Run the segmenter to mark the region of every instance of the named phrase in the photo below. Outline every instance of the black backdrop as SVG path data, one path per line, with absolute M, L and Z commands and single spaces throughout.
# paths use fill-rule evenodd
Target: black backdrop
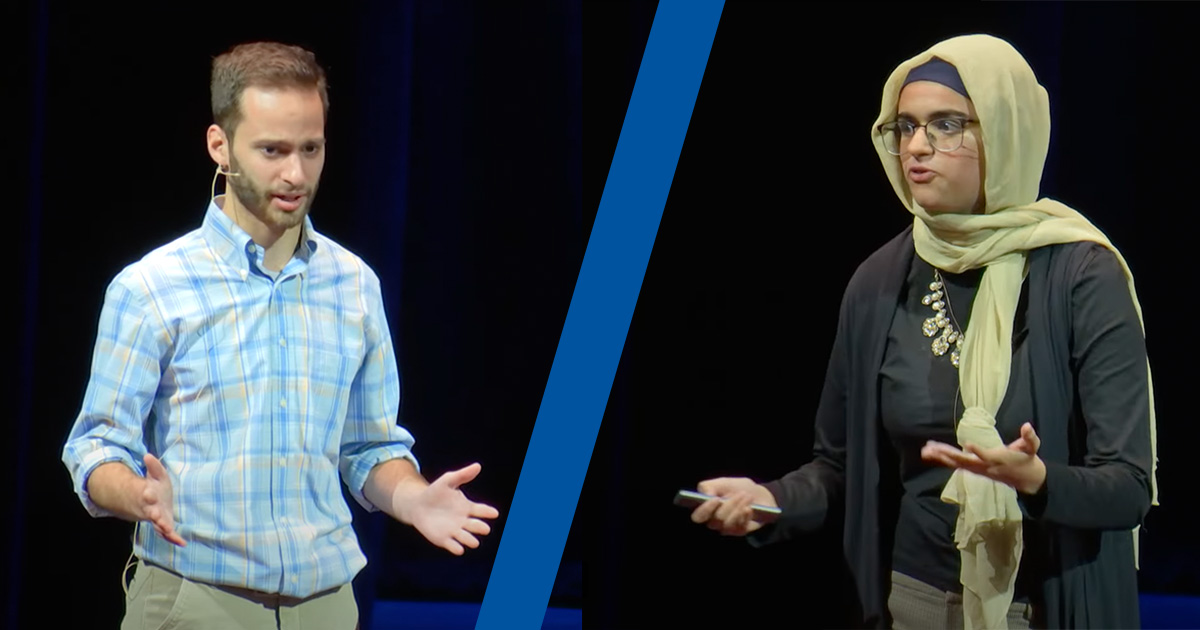
M 311 47 L 331 73 L 330 157 L 312 218 L 319 229 L 361 254 L 380 273 L 404 376 L 404 422 L 416 433 L 418 454 L 431 474 L 479 460 L 485 471 L 467 490 L 507 511 L 655 7 L 655 2 L 480 3 L 409 0 L 396 3 L 300 5 L 181 3 L 158 9 L 34 0 L 6 4 L 5 128 L 4 175 L 11 299 L 4 390 L 10 428 L 2 446 L 9 482 L 2 582 L 7 627 L 112 627 L 122 610 L 118 573 L 128 553 L 129 524 L 88 518 L 72 493 L 59 451 L 82 396 L 104 284 L 124 265 L 199 223 L 213 166 L 203 150 L 209 59 L 239 40 L 279 39 Z M 1200 550 L 1190 537 L 1188 446 L 1198 436 L 1185 407 L 1192 342 L 1185 325 L 1188 299 L 1167 302 L 1172 286 L 1188 287 L 1194 218 L 1189 187 L 1197 162 L 1190 96 L 1197 77 L 1196 7 L 1185 4 L 1097 4 L 813 5 L 730 3 L 725 9 L 575 519 L 551 604 L 585 607 L 585 627 L 710 627 L 808 610 L 812 625 L 837 625 L 843 594 L 836 534 L 761 552 L 693 525 L 669 500 L 675 490 L 716 474 L 775 477 L 807 460 L 814 409 L 842 288 L 858 262 L 910 220 L 891 193 L 866 136 L 885 77 L 897 63 L 948 35 L 987 31 L 1009 39 L 1025 54 L 1050 93 L 1055 127 L 1043 192 L 1082 210 L 1114 239 L 1138 275 L 1158 393 L 1162 506 L 1152 511 L 1143 541 L 1143 591 L 1200 593 Z M 459 560 L 431 547 L 406 528 L 356 510 L 356 526 L 372 561 L 356 584 L 361 603 L 373 598 L 480 600 L 504 518 L 483 548 Z
M 1171 299 L 1174 286 L 1188 292 L 1192 276 L 1190 235 L 1197 229 L 1191 185 L 1199 162 L 1190 102 L 1199 74 L 1200 47 L 1189 28 L 1200 12 L 1189 3 L 1004 3 L 828 4 L 727 2 L 722 16 L 582 494 L 580 512 L 587 520 L 585 628 L 754 627 L 791 615 L 795 628 L 842 625 L 846 582 L 837 530 L 780 547 L 758 550 L 690 523 L 687 511 L 670 504 L 674 492 L 713 476 L 777 477 L 811 459 L 812 424 L 845 283 L 862 260 L 912 220 L 892 191 L 868 137 L 886 77 L 902 61 L 949 36 L 981 31 L 1008 39 L 1024 54 L 1050 94 L 1054 130 L 1042 192 L 1087 214 L 1121 248 L 1137 278 L 1156 384 L 1162 506 L 1151 511 L 1142 539 L 1142 592 L 1200 593 L 1200 550 L 1191 535 L 1190 444 L 1200 437 L 1186 401 L 1195 342 L 1179 328 L 1187 298 Z M 656 3 L 585 5 L 585 209 L 597 205 L 604 181 L 595 163 L 610 161 Z M 1180 626 L 1200 627 L 1200 618 L 1176 619 Z

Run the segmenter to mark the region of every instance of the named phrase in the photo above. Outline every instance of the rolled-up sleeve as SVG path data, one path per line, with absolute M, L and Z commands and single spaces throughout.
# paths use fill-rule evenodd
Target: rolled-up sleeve
M 412 451 L 414 439 L 410 432 L 398 424 L 401 389 L 396 357 L 383 305 L 377 277 L 368 270 L 362 298 L 364 303 L 365 352 L 363 362 L 351 384 L 347 414 L 341 443 L 339 468 L 343 479 L 353 497 L 368 511 L 378 511 L 377 507 L 368 501 L 363 492 L 369 473 L 376 465 L 397 458 L 408 459 L 419 471 L 419 464 Z
M 102 308 L 90 375 L 81 409 L 64 446 L 62 458 L 72 477 L 75 490 L 87 511 L 94 516 L 109 516 L 113 514 L 95 505 L 87 491 L 88 478 L 96 467 L 106 462 L 120 461 L 139 474 L 144 474 L 143 458 L 146 451 L 143 435 L 144 422 L 150 412 L 162 373 L 161 362 L 169 346 L 169 339 L 164 327 L 138 287 L 138 278 L 123 272 L 108 286 Z

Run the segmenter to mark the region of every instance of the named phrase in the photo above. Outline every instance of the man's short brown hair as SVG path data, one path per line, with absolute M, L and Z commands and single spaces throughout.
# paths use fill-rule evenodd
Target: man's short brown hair
M 213 60 L 211 80 L 211 104 L 214 121 L 232 138 L 235 129 L 242 119 L 241 96 L 247 87 L 274 88 L 310 88 L 318 90 L 327 118 L 329 106 L 325 73 L 317 62 L 314 54 L 300 47 L 271 42 L 257 42 L 238 45 Z

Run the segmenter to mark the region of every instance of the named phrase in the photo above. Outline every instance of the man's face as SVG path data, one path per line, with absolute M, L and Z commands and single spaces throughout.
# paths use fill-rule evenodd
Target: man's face
M 314 198 L 325 159 L 324 112 L 320 94 L 314 89 L 248 87 L 241 96 L 242 121 L 237 125 L 230 149 L 230 169 L 242 176 L 227 178 L 228 184 L 242 206 L 270 230 L 278 232 L 300 225 L 307 214 Z
M 900 158 L 905 177 L 915 201 L 930 213 L 959 213 L 982 212 L 985 201 L 982 194 L 983 166 L 983 147 L 977 123 L 965 124 L 960 148 L 947 152 L 935 149 L 930 143 L 925 129 L 917 129 L 909 140 L 900 144 Z M 900 93 L 897 117 L 920 125 L 941 117 L 976 120 L 976 113 L 970 100 L 948 87 L 931 81 L 916 81 L 907 85 Z

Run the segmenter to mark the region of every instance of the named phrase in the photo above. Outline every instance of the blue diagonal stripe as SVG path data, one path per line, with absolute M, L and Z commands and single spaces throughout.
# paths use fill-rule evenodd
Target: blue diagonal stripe
M 540 628 L 632 316 L 722 10 L 724 1 L 663 0 L 659 3 L 574 292 L 476 627 L 481 630 Z

